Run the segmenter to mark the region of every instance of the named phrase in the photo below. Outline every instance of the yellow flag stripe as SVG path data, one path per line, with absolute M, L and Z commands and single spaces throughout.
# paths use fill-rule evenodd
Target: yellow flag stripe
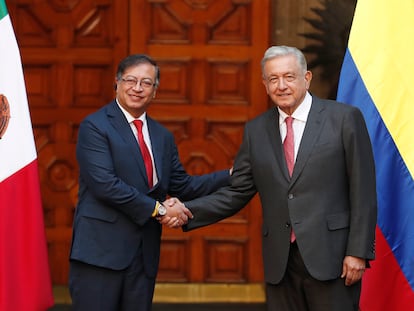
M 365 0 L 358 1 L 348 45 L 359 72 L 379 112 L 412 176 L 414 176 L 414 87 L 413 83 L 414 63 L 414 41 L 413 37 L 414 21 L 414 0 Z M 368 15 L 373 18 L 366 19 Z

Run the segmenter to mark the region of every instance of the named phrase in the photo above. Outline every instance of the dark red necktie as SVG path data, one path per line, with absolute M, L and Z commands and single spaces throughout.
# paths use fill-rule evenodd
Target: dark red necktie
M 139 145 L 144 162 L 146 169 L 148 180 L 149 187 L 152 188 L 153 184 L 153 167 L 150 153 L 148 148 L 144 140 L 143 134 L 142 131 L 143 122 L 140 120 L 134 120 L 133 122 L 136 128 L 137 128 Z
M 292 124 L 293 122 L 293 118 L 289 116 L 285 120 L 287 132 L 286 130 L 286 136 L 283 144 L 286 161 L 290 177 L 292 175 L 294 164 L 294 136 Z M 296 237 L 292 226 L 290 241 L 293 242 L 296 240 Z

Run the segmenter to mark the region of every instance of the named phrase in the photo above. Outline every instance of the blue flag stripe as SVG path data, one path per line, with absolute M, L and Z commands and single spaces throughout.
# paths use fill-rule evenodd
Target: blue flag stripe
M 365 118 L 372 143 L 376 166 L 378 201 L 378 224 L 412 289 L 414 289 L 414 181 L 405 163 L 402 158 L 394 141 L 383 121 L 370 95 L 367 90 L 350 52 L 347 50 L 344 60 L 338 90 L 338 100 L 358 107 L 362 112 Z

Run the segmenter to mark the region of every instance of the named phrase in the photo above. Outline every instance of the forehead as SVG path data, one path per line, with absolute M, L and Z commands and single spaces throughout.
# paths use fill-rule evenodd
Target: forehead
M 282 56 L 278 56 L 269 60 L 265 63 L 263 68 L 264 72 L 263 72 L 265 76 L 276 75 L 282 75 L 288 73 L 299 73 L 300 71 L 300 67 L 296 58 L 294 55 L 286 55 Z
M 152 64 L 146 63 L 142 63 L 134 65 L 133 65 L 126 68 L 123 74 L 126 75 L 131 75 L 137 77 L 144 77 L 155 78 L 155 68 Z

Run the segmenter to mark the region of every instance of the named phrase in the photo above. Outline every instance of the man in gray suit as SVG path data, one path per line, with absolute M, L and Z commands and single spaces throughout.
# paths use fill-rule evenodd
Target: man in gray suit
M 263 211 L 263 225 L 262 229 L 264 272 L 268 310 L 311 311 L 358 310 L 362 275 L 370 260 L 374 259 L 374 243 L 377 211 L 375 169 L 370 140 L 362 114 L 357 108 L 311 95 L 308 91 L 313 74 L 308 70 L 304 55 L 297 48 L 282 46 L 273 46 L 266 51 L 262 63 L 263 84 L 275 106 L 246 124 L 242 144 L 235 160 L 230 186 L 224 188 L 211 195 L 184 203 L 194 216 L 183 229 L 190 230 L 210 224 L 232 215 L 244 207 L 255 194 L 259 194 Z M 293 169 L 290 173 L 283 146 L 290 134 Z M 293 117 L 292 127 L 289 131 L 284 120 Z M 171 199 L 170 204 L 181 204 L 177 199 Z

